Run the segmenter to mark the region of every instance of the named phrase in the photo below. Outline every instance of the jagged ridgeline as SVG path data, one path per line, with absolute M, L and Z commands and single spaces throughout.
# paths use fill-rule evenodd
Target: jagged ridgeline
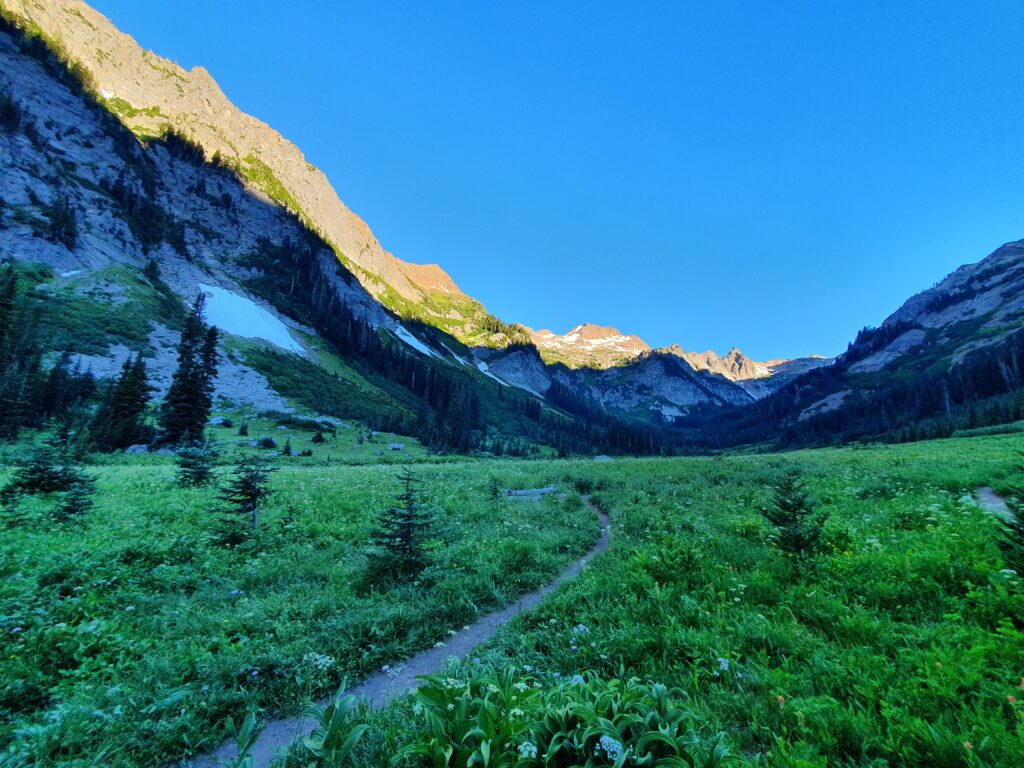
M 158 397 L 168 390 L 176 340 L 186 318 L 186 304 L 208 286 L 230 286 L 237 297 L 254 296 L 267 304 L 248 301 L 250 311 L 271 316 L 287 339 L 276 346 L 239 332 L 224 340 L 217 392 L 220 401 L 271 410 L 302 408 L 316 414 L 363 420 L 372 428 L 416 436 L 435 449 L 526 454 L 544 444 L 560 451 L 662 451 L 666 446 L 647 426 L 623 424 L 607 416 L 589 423 L 482 372 L 468 348 L 444 332 L 395 313 L 378 302 L 320 233 L 313 231 L 298 212 L 254 191 L 239 163 L 214 155 L 168 125 L 155 135 L 137 136 L 122 123 L 130 110 L 114 98 L 100 95 L 89 71 L 72 62 L 59 43 L 6 9 L 0 17 L 0 112 L 5 172 L 2 190 L 2 259 L 14 263 L 20 304 L 35 316 L 33 342 L 43 360 L 50 352 L 69 353 L 78 367 L 112 379 L 130 354 L 143 353 Z M 491 342 L 525 339 L 522 330 L 485 317 L 481 322 Z

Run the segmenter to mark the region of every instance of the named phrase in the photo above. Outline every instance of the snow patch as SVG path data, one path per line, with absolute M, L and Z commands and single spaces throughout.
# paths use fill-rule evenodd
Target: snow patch
M 499 383 L 504 385 L 506 383 L 489 371 L 489 367 L 487 363 L 483 361 L 477 361 L 476 365 L 479 370 L 485 375 Z
M 73 270 L 69 271 L 60 273 L 61 278 L 68 278 L 76 276 L 81 274 L 81 270 Z
M 249 299 L 217 286 L 198 284 L 207 298 L 205 309 L 206 320 L 211 324 L 228 333 L 245 338 L 259 338 L 270 342 L 283 349 L 302 354 L 304 349 L 291 335 L 287 326 L 270 312 Z
M 427 356 L 441 359 L 439 355 L 418 339 L 402 325 L 397 325 L 394 329 L 395 335 L 406 344 Z

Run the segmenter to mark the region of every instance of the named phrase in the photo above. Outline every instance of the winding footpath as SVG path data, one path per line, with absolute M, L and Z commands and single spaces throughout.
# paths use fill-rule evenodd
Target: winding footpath
M 346 692 L 378 708 L 417 687 L 417 676 L 434 674 L 442 670 L 446 659 L 453 656 L 461 657 L 496 634 L 500 627 L 516 616 L 538 605 L 545 596 L 553 592 L 564 582 L 578 575 L 590 559 L 605 550 L 610 542 L 610 522 L 608 516 L 591 502 L 589 496 L 583 496 L 583 501 L 598 517 L 601 527 L 599 538 L 587 554 L 567 567 L 554 581 L 535 591 L 522 596 L 514 603 L 482 617 L 440 645 L 421 652 L 387 672 L 378 672 Z M 308 734 L 313 729 L 313 723 L 300 717 L 268 721 L 250 752 L 254 768 L 268 768 L 293 741 Z M 192 768 L 212 768 L 223 765 L 237 757 L 235 741 L 228 740 L 213 752 L 193 759 Z M 317 703 L 323 706 L 330 700 L 325 699 Z
M 1013 519 L 1014 515 L 1003 498 L 996 494 L 992 487 L 984 486 L 977 489 L 976 494 L 980 507 L 985 511 L 995 515 L 1007 521 Z

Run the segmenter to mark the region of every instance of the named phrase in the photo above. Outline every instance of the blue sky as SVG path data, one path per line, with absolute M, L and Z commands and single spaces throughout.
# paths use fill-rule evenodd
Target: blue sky
M 1024 233 L 1024 5 L 1018 2 L 692 2 L 637 3 L 499 2 L 319 2 L 96 0 L 93 5 L 146 47 L 187 67 L 205 65 L 235 104 L 281 131 L 327 174 L 344 201 L 368 222 L 384 246 L 406 261 L 440 263 L 464 289 L 504 319 L 563 332 L 582 321 L 613 325 L 658 346 L 676 342 L 691 350 L 740 348 L 757 358 L 840 352 L 861 326 L 878 323 L 907 297 Z

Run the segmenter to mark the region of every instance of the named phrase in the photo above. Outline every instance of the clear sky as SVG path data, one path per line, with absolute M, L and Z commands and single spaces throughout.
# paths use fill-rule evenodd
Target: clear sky
M 346 204 L 365 219 L 386 248 L 407 261 L 440 263 L 463 288 L 503 319 L 564 332 L 581 321 L 612 325 L 658 346 L 676 342 L 691 350 L 740 348 L 757 358 L 840 352 L 861 326 L 878 323 L 908 297 L 1009 240 L 1024 238 L 1024 2 L 1002 2 L 767 2 L 453 2 L 196 0 L 94 0 L 93 4 L 144 46 L 185 66 L 205 65 L 237 106 L 271 124 L 324 170 Z

